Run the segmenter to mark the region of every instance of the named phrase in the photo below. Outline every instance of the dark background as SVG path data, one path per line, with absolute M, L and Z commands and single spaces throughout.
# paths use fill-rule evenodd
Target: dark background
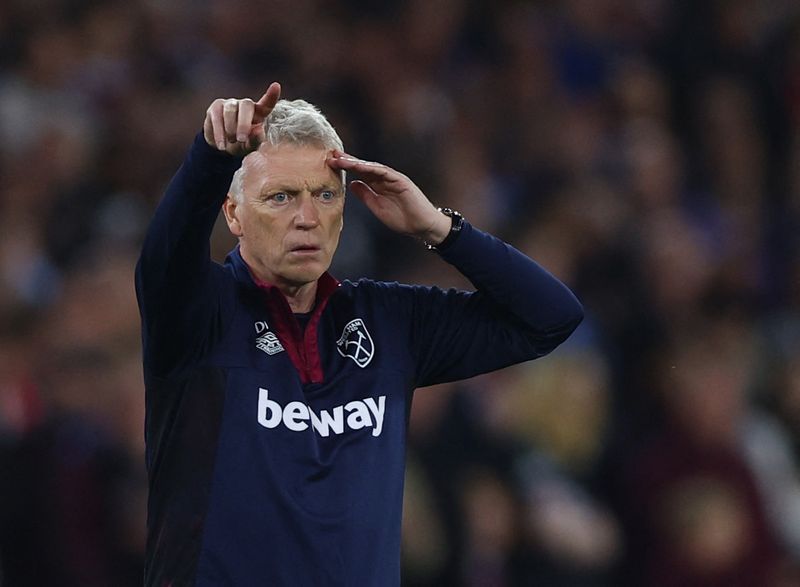
M 349 1 L 105 1 L 5 0 L 0 6 L 0 578 L 2 585 L 122 586 L 140 584 L 146 509 L 139 327 L 132 282 L 133 265 L 149 216 L 215 97 L 259 97 L 272 80 L 282 81 L 285 97 L 308 99 L 326 111 L 351 153 L 396 167 L 412 177 L 435 203 L 459 209 L 473 223 L 514 243 L 574 288 L 586 307 L 588 317 L 569 342 L 547 359 L 462 383 L 417 392 L 411 425 L 404 526 L 404 574 L 406 585 L 699 586 L 800 585 L 800 99 L 800 7 L 790 0 Z M 464 286 L 459 276 L 417 243 L 389 234 L 351 197 L 334 275 Z M 223 226 L 213 238 L 217 259 L 233 244 Z

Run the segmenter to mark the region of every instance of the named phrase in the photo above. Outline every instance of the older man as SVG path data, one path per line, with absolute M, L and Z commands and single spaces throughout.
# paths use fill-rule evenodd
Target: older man
M 137 269 L 137 292 L 142 315 L 147 410 L 146 435 L 150 489 L 146 585 L 333 585 L 384 586 L 400 584 L 400 534 L 407 417 L 415 387 L 465 378 L 544 355 L 567 338 L 583 317 L 581 306 L 565 286 L 511 246 L 471 226 L 455 212 L 436 209 L 410 179 L 391 168 L 345 155 L 340 139 L 323 115 L 307 102 L 279 100 L 281 87 L 274 82 L 257 102 L 247 99 L 215 100 L 207 111 L 204 126 L 154 216 Z M 342 229 L 346 171 L 361 177 L 348 187 L 390 229 L 420 238 L 469 278 L 478 291 L 462 292 L 361 280 L 339 282 L 327 273 Z M 220 206 L 239 245 L 221 266 L 210 261 L 208 240 Z

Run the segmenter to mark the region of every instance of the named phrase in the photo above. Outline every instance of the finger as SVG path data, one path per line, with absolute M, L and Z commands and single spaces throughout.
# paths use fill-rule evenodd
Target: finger
M 361 201 L 371 210 L 375 210 L 378 204 L 377 201 L 379 197 L 369 185 L 359 180 L 350 181 L 349 187 L 350 191 L 356 195 L 360 201 Z
M 237 142 L 238 108 L 238 100 L 234 99 L 228 99 L 224 101 L 223 110 L 224 136 L 229 143 L 233 143 Z
M 272 108 L 279 99 L 281 91 L 281 85 L 277 82 L 272 82 L 263 95 L 257 102 L 257 106 L 260 108 Z
M 380 163 L 371 161 L 365 160 L 352 155 L 338 149 L 332 149 L 332 157 L 337 160 L 341 160 L 345 164 L 349 165 L 358 164 L 362 164 L 370 166 L 375 166 L 388 167 Z
M 213 126 L 211 120 L 210 112 L 207 111 L 203 126 L 203 131 L 204 137 L 207 143 L 211 146 L 215 146 L 216 142 L 214 138 L 213 130 Z
M 337 170 L 343 169 L 354 172 L 371 181 L 379 180 L 388 181 L 397 181 L 401 179 L 401 174 L 394 170 L 380 163 L 361 160 L 350 156 L 342 154 L 341 156 L 329 158 L 329 166 Z
M 207 116 L 210 120 L 214 142 L 219 150 L 225 150 L 224 124 L 223 121 L 223 100 L 219 99 L 214 101 L 207 112 Z
M 360 159 L 337 149 L 333 149 L 330 159 L 334 164 L 341 168 L 351 169 L 355 169 L 361 166 L 371 166 L 369 167 L 381 166 L 381 164 Z
M 248 139 L 253 123 L 254 108 L 255 106 L 253 101 L 249 99 L 242 99 L 238 105 L 238 112 L 236 132 L 236 140 L 241 143 L 245 143 Z
M 280 97 L 281 91 L 281 85 L 277 82 L 272 82 L 264 94 L 255 104 L 255 115 L 253 119 L 253 123 L 260 123 L 268 116 L 275 106 Z

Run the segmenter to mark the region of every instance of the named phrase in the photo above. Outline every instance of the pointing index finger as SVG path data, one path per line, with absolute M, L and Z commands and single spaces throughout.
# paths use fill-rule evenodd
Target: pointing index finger
M 275 106 L 280 97 L 281 91 L 281 85 L 277 82 L 272 82 L 264 94 L 255 104 L 255 109 L 253 123 L 260 123 L 268 116 Z

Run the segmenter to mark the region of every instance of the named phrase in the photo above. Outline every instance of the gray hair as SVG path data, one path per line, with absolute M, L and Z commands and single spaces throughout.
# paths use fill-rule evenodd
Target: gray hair
M 272 146 L 286 145 L 307 146 L 318 146 L 328 150 L 344 150 L 342 141 L 338 134 L 328 120 L 316 106 L 302 99 L 290 100 L 283 99 L 278 101 L 265 121 L 266 143 Z M 243 192 L 244 165 L 234 174 L 229 191 L 238 202 Z M 346 181 L 345 171 L 341 170 L 341 176 L 343 187 Z

